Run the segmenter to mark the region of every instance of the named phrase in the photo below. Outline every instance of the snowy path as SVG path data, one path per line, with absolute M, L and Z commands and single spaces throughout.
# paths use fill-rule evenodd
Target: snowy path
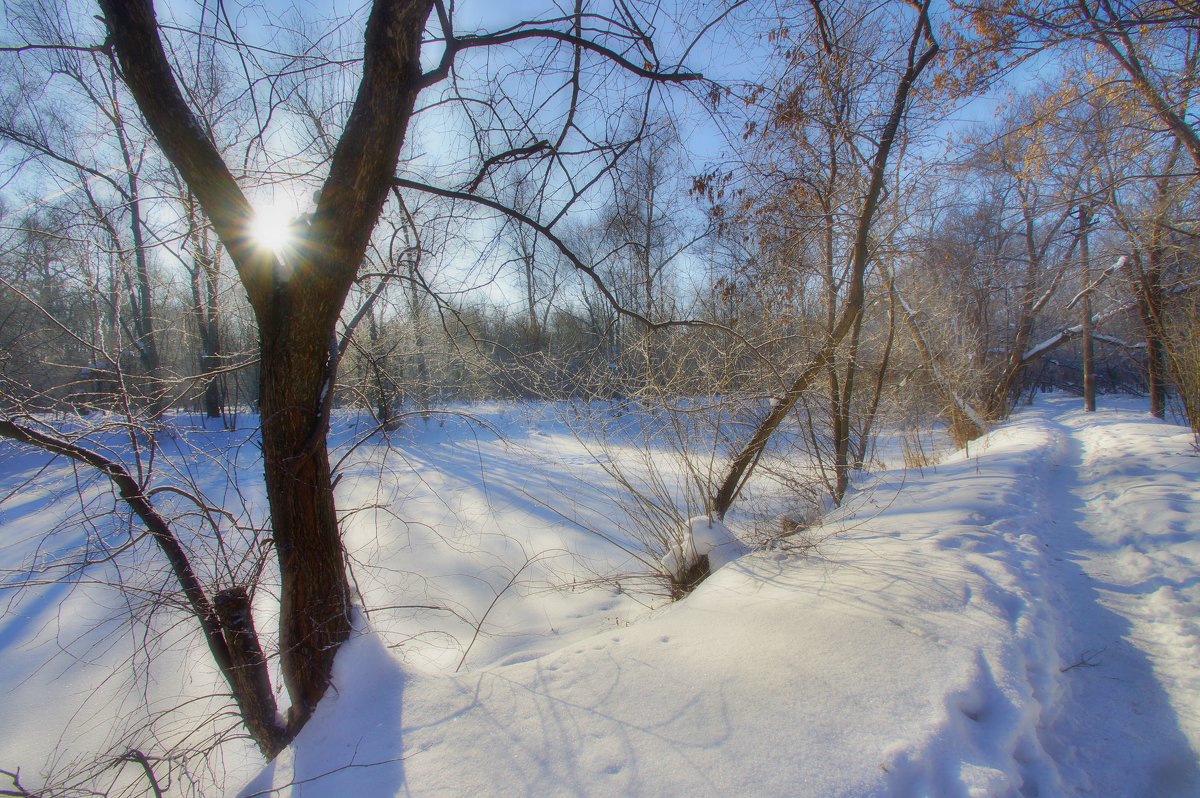
M 773 551 L 746 556 L 717 573 L 690 597 L 644 620 L 622 623 L 553 651 L 543 643 L 492 666 L 453 676 L 415 675 L 398 666 L 372 633 L 357 639 L 339 659 L 341 694 L 326 703 L 290 752 L 257 778 L 246 795 L 273 785 L 289 796 L 375 795 L 784 796 L 963 796 L 1199 796 L 1200 654 L 1200 461 L 1187 431 L 1149 419 L 1140 408 L 1110 409 L 1086 417 L 1073 400 L 1054 398 L 1027 409 L 985 439 L 922 472 L 883 473 L 815 535 L 837 532 L 808 557 Z
M 1046 583 L 1057 586 L 1052 601 L 1059 620 L 1058 647 L 1065 671 L 1055 716 L 1046 722 L 1042 738 L 1068 788 L 1082 794 L 1110 794 L 1109 785 L 1128 783 L 1131 774 L 1142 774 L 1146 783 L 1139 795 L 1200 795 L 1195 751 L 1200 750 L 1200 585 L 1200 484 L 1196 480 L 1197 460 L 1186 439 L 1159 423 L 1127 414 L 1103 413 L 1093 418 L 1071 412 L 1048 421 L 1053 438 L 1046 455 L 1042 513 L 1048 522 L 1038 533 L 1049 554 Z

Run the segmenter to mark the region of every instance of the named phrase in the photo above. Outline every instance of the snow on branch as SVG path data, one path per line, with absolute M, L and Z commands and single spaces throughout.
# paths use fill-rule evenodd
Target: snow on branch
M 1094 340 L 1129 349 L 1143 349 L 1147 348 L 1146 342 L 1131 343 L 1115 336 L 1097 333 L 1092 336 Z
M 1027 350 L 1021 357 L 1021 364 L 1027 364 L 1075 338 L 1082 334 L 1082 324 L 1078 324 L 1060 330 Z M 1119 305 L 1106 313 L 1093 317 L 1093 323 L 1100 324 L 1115 317 L 1132 310 L 1136 307 L 1136 301 L 1130 301 Z
M 1128 255 L 1122 255 L 1118 260 L 1108 267 L 1092 282 L 1088 285 L 1084 287 L 1067 303 L 1066 308 L 1071 309 L 1085 296 L 1093 291 L 1106 281 L 1108 277 L 1124 268 L 1128 262 Z

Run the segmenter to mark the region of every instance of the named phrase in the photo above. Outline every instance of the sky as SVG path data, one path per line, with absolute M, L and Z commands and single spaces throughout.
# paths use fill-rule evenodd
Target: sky
M 270 69 L 276 57 L 259 49 L 238 55 L 226 47 L 230 60 L 229 85 L 244 86 L 247 73 L 254 79 L 258 110 L 238 125 L 271 119 L 265 144 L 275 154 L 263 160 L 261 146 L 243 129 L 230 130 L 242 139 L 226 159 L 237 170 L 249 143 L 252 163 L 246 192 L 262 215 L 277 218 L 281 224 L 310 210 L 322 171 L 278 180 L 259 170 L 278 171 L 281 175 L 310 167 L 285 156 L 296 149 L 295 119 L 271 107 L 280 94 L 294 90 L 287 82 L 276 83 L 260 81 L 259 68 Z M 360 20 L 364 3 L 271 2 L 261 3 L 225 3 L 223 7 L 241 37 L 255 47 L 290 51 L 295 49 L 297 20 L 307 20 L 300 26 L 340 56 L 356 59 L 361 35 L 360 24 L 343 23 L 331 33 L 329 21 L 357 11 Z M 769 52 L 763 20 L 749 25 L 749 9 L 710 30 L 690 52 L 687 65 L 727 84 L 762 78 Z M 749 145 L 737 139 L 741 123 L 728 123 L 732 130 L 724 130 L 689 90 L 677 89 L 655 92 L 663 110 L 675 116 L 686 157 L 679 175 L 681 192 L 689 186 L 689 178 L 730 157 L 740 158 Z M 437 108 L 444 86 L 426 90 L 418 103 L 430 107 L 410 130 L 405 154 L 432 168 L 432 181 L 452 185 L 465 179 L 463 169 L 450 168 L 470 134 L 461 116 Z M 467 2 L 456 4 L 456 28 L 459 32 L 503 28 L 523 19 L 562 15 L 562 10 L 549 3 L 525 0 L 515 3 Z M 508 91 L 533 96 L 536 82 L 515 72 L 535 50 L 527 46 L 503 48 L 499 54 L 477 52 L 459 56 L 459 75 L 469 82 L 484 70 L 491 76 L 505 76 Z M 686 47 L 692 31 L 722 4 L 709 2 L 660 10 L 652 21 L 659 55 L 667 64 Z M 458 273 L 488 283 L 487 295 L 495 302 L 515 293 L 508 281 L 491 279 L 502 267 L 496 262 L 483 263 L 473 272 L 464 266 L 477 257 L 471 246 L 462 246 L 442 264 L 444 274 Z M 25 172 L 5 188 L 10 207 L 25 207 L 62 196 L 71 186 L 52 185 Z M 324 89 L 308 83 L 314 102 L 327 103 L 333 98 L 346 102 L 353 95 L 355 66 L 353 60 L 344 68 L 319 70 L 327 79 Z M 591 87 L 608 102 L 619 101 L 637 87 L 613 71 L 607 80 Z M 162 20 L 196 18 L 196 3 L 173 0 L 158 3 Z M 982 99 L 955 116 L 958 120 L 986 117 L 995 104 Z M 552 126 L 513 132 L 514 143 L 523 144 L 554 132 Z M 610 126 L 612 120 L 580 118 L 597 130 Z M 575 218 L 587 218 L 594 203 L 577 206 Z M 722 111 L 743 111 L 737 100 L 726 99 Z M 487 232 L 481 227 L 459 239 L 483 238 Z M 166 210 L 151 203 L 151 213 L 166 219 Z M 340 113 L 327 114 L 325 121 L 336 128 Z M 428 65 L 437 60 L 439 50 L 430 47 Z M 942 127 L 948 133 L 960 123 L 947 121 Z M 560 94 L 547 109 L 553 112 L 564 96 Z M 487 83 L 474 86 L 477 93 L 488 91 Z M 228 38 L 230 32 L 221 25 L 221 38 Z M 13 42 L 11 29 L 0 36 Z M 578 137 L 566 145 L 582 146 Z M 16 157 L 11 147 L 2 157 Z M 935 132 L 934 142 L 946 136 Z

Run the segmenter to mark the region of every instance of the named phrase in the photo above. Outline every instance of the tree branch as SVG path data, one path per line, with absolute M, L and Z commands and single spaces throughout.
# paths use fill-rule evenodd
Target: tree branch
M 167 521 L 157 510 L 146 493 L 123 465 L 64 438 L 35 430 L 6 419 L 0 419 L 0 436 L 82 463 L 99 471 L 111 481 L 121 498 L 142 522 L 166 558 L 174 576 L 183 591 L 192 614 L 197 618 L 209 649 L 241 710 L 243 720 L 264 755 L 272 758 L 285 744 L 284 729 L 277 721 L 275 701 L 268 684 L 265 693 L 244 689 L 248 683 L 268 678 L 264 660 L 253 661 L 232 651 L 226 636 L 226 628 L 212 602 L 208 598 L 183 547 L 173 533 Z
M 274 255 L 254 245 L 249 232 L 252 209 L 204 128 L 183 97 L 168 60 L 160 37 L 156 15 L 151 0 L 98 0 L 124 80 L 165 155 L 180 173 L 197 198 L 228 251 L 256 309 L 269 304 L 275 261 Z
M 551 39 L 598 54 L 637 76 L 657 82 L 679 83 L 704 79 L 701 73 L 681 71 L 661 72 L 647 65 L 638 65 L 615 51 L 586 38 L 562 31 L 546 28 L 526 28 L 499 33 L 472 35 L 456 37 L 443 20 L 443 29 L 446 36 L 444 53 L 438 66 L 420 77 L 420 87 L 426 88 L 441 82 L 448 75 L 457 54 L 470 49 L 508 44 L 530 39 Z

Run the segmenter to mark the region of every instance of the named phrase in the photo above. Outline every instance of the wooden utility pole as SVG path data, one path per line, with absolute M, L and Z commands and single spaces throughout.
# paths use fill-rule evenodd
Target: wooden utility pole
M 1094 346 L 1092 331 L 1092 313 L 1089 238 L 1089 230 L 1093 219 L 1089 205 L 1081 204 L 1079 208 L 1081 267 L 1081 292 L 1083 375 L 1084 403 L 1086 412 L 1096 411 L 1095 395 Z

